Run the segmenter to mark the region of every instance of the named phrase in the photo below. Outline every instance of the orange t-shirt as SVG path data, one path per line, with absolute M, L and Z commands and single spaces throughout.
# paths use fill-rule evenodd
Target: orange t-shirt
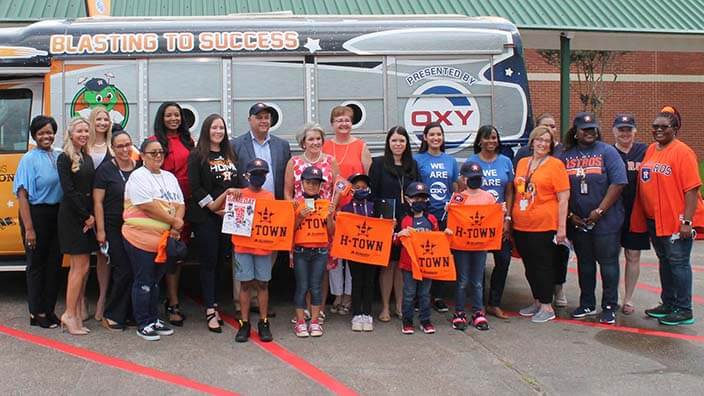
M 316 207 L 317 211 L 308 215 L 302 222 L 296 230 L 294 236 L 294 245 L 297 246 L 309 248 L 324 248 L 330 246 L 327 222 L 327 215 L 330 203 L 330 201 L 320 202 L 324 200 L 316 200 Z M 325 236 L 326 242 L 314 242 L 306 241 L 304 235 L 307 230 L 313 231 L 316 235 L 313 237 Z M 295 215 L 298 216 L 302 209 L 306 206 L 304 199 L 297 199 L 296 204 Z M 311 222 L 307 224 L 306 219 Z
M 275 200 L 274 194 L 267 190 L 263 189 L 257 192 L 252 191 L 250 188 L 245 188 L 241 190 L 241 198 L 262 199 L 268 199 Z M 246 254 L 258 255 L 259 256 L 272 254 L 272 251 L 242 247 L 234 245 L 234 249 L 235 253 Z M 233 244 L 235 243 L 233 239 Z
M 352 175 L 359 173 L 366 173 L 362 164 L 362 154 L 365 144 L 364 140 L 357 139 L 352 142 L 347 144 L 338 144 L 331 140 L 326 140 L 323 145 L 323 152 L 334 157 L 338 164 L 339 168 L 339 174 L 345 179 L 349 178 Z
M 556 231 L 558 227 L 558 211 L 559 207 L 557 193 L 570 190 L 569 178 L 563 162 L 549 155 L 539 167 L 534 171 L 532 175 L 528 175 L 529 165 L 532 157 L 523 158 L 518 162 L 514 179 L 515 197 L 512 212 L 513 228 L 520 231 L 538 232 L 549 231 Z
M 658 143 L 651 144 L 647 149 L 638 174 L 638 188 L 632 216 L 631 229 L 635 232 L 643 232 L 647 230 L 645 219 L 651 219 L 655 221 L 657 236 L 668 236 L 678 232 L 680 228 L 680 217 L 684 212 L 685 204 L 684 193 L 689 190 L 696 189 L 702 184 L 698 171 L 698 163 L 696 155 L 691 148 L 679 140 L 676 139 L 663 150 L 657 150 Z M 692 226 L 700 227 L 704 226 L 704 204 L 701 196 L 698 192 L 698 201 Z
M 477 193 L 470 193 L 467 189 L 457 194 L 459 194 L 461 198 L 459 199 L 451 199 L 450 204 L 461 201 L 465 205 L 487 205 L 496 203 L 496 198 L 490 193 L 484 190 L 479 189 Z

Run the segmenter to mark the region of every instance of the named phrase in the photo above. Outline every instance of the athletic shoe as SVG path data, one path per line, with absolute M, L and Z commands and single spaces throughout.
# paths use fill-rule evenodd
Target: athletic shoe
M 362 326 L 362 330 L 366 332 L 370 332 L 373 331 L 373 318 L 369 315 L 362 315 L 363 319 Z
M 250 336 L 251 330 L 251 325 L 249 321 L 247 321 L 239 320 L 239 329 L 237 333 L 236 334 L 235 341 L 239 343 L 242 343 L 247 342 Z
M 467 327 L 467 318 L 465 312 L 461 311 L 453 314 L 452 323 L 453 330 L 454 329 L 464 331 Z
M 481 311 L 477 311 L 473 313 L 472 318 L 472 325 L 479 330 L 488 330 L 489 328 L 488 322 L 483 312 Z
M 444 313 L 449 311 L 449 307 L 447 305 L 442 299 L 438 298 L 437 298 L 433 300 L 433 307 L 436 311 L 440 313 Z
M 531 317 L 531 322 L 536 323 L 543 323 L 547 322 L 556 318 L 555 313 L 549 311 L 541 310 Z
M 689 325 L 694 323 L 692 311 L 688 311 L 676 309 L 668 315 L 664 317 L 659 319 L 659 323 L 665 325 L 673 326 L 680 325 Z
M 260 319 L 258 323 L 258 329 L 259 337 L 262 342 L 269 342 L 273 341 L 273 337 L 270 328 L 270 324 L 268 320 L 269 319 Z
M 426 334 L 434 334 L 436 330 L 435 329 L 434 325 L 428 320 L 429 321 L 425 321 L 421 322 L 420 329 Z
M 352 318 L 351 323 L 352 332 L 353 331 L 363 331 L 364 329 L 363 330 L 364 315 L 356 315 Z
M 521 309 L 519 312 L 520 315 L 524 317 L 530 317 L 535 315 L 540 309 L 539 305 L 538 305 L 534 303 L 534 304 L 531 305 Z
M 572 312 L 571 317 L 577 319 L 581 318 L 585 318 L 587 316 L 592 316 L 597 314 L 596 310 L 593 308 L 588 307 L 580 306 Z
M 664 304 L 661 304 L 653 308 L 647 309 L 646 308 L 645 313 L 646 315 L 653 318 L 663 318 L 667 316 L 673 312 L 672 308 Z
M 405 334 L 414 334 L 414 331 L 413 322 L 410 322 L 404 321 L 402 325 L 402 333 Z
M 615 310 L 612 306 L 608 306 L 602 310 L 599 322 L 601 323 L 610 324 L 615 324 L 616 320 L 616 314 Z
M 320 310 L 318 317 L 318 323 L 321 325 L 325 324 L 326 316 L 325 312 L 321 311 Z M 310 315 L 308 315 L 309 319 L 310 321 Z
M 554 292 L 554 297 L 553 302 L 556 307 L 566 307 L 568 303 L 568 301 L 565 294 L 563 285 L 555 285 Z
M 167 326 L 166 323 L 158 319 L 157 320 L 153 325 L 153 328 L 155 332 L 161 336 L 169 336 L 173 334 L 174 334 L 174 330 Z
M 154 324 L 150 324 L 141 329 L 137 329 L 136 331 L 137 335 L 138 335 L 142 338 L 149 341 L 156 341 L 160 340 L 160 336 L 153 328 Z
M 315 321 L 314 321 L 310 323 L 309 330 L 308 329 L 310 336 L 315 337 L 319 337 L 323 335 L 323 329 L 321 325 Z
M 297 323 L 294 327 L 294 332 L 297 337 L 304 338 L 309 337 L 309 332 L 305 321 L 302 321 Z
M 311 317 L 310 312 L 306 309 L 304 309 L 304 317 L 305 321 L 310 321 Z M 297 324 L 298 321 L 297 316 L 294 316 L 291 320 L 291 324 Z

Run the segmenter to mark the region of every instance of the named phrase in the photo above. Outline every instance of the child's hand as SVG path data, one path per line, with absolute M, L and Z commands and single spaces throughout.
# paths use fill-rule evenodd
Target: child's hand
M 454 231 L 452 229 L 448 228 L 447 228 L 444 230 L 445 234 L 446 234 L 450 236 L 454 235 Z
M 329 271 L 334 269 L 337 267 L 338 259 L 331 256 L 328 256 L 328 261 L 326 267 L 327 270 Z
M 309 215 L 310 214 L 314 212 L 314 209 L 312 209 L 308 207 L 303 207 L 300 211 L 298 215 L 299 217 L 299 219 L 303 219 Z
M 406 228 L 398 232 L 397 235 L 399 237 L 406 237 L 410 236 L 410 233 L 413 228 L 409 227 Z

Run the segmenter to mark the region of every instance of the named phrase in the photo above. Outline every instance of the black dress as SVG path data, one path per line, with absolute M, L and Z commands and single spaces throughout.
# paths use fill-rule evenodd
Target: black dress
M 63 152 L 57 159 L 57 168 L 63 193 L 58 215 L 59 227 L 59 239 L 61 252 L 65 254 L 88 254 L 99 250 L 93 229 L 83 232 L 84 223 L 92 213 L 92 192 L 95 172 L 92 159 L 89 155 L 82 155 L 79 171 L 75 173 L 71 171 L 71 159 Z

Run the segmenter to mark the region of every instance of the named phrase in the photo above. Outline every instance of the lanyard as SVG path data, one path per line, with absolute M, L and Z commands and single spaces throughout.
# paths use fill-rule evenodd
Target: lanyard
M 530 182 L 533 175 L 544 161 L 547 157 L 543 157 L 537 164 L 535 168 L 531 173 L 531 166 L 533 162 L 533 158 L 531 158 L 529 162 L 528 167 L 525 178 L 525 182 L 526 190 L 529 188 Z

